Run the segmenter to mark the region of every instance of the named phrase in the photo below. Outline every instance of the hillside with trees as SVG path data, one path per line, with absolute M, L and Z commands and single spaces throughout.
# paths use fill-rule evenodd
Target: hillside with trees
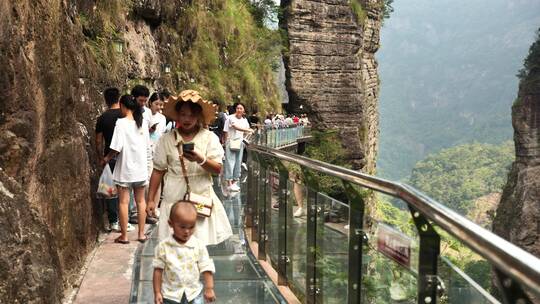
M 540 20 L 540 2 L 535 0 L 512 0 L 444 1 L 411 0 L 413 1 L 394 1 L 391 17 L 386 21 L 381 33 L 381 49 L 377 54 L 380 70 L 381 83 L 380 102 L 380 142 L 378 166 L 378 174 L 391 179 L 402 179 L 408 176 L 416 163 L 431 153 L 460 144 L 478 142 L 497 144 L 512 138 L 510 108 L 516 97 L 518 81 L 516 75 L 521 68 L 528 49 L 534 39 Z
M 506 180 L 510 165 L 514 158 L 513 144 L 508 141 L 501 145 L 475 143 L 462 145 L 442 150 L 417 163 L 412 172 L 409 183 L 413 186 L 440 202 L 463 214 L 475 213 L 477 199 L 493 201 L 488 197 L 494 193 L 501 193 Z

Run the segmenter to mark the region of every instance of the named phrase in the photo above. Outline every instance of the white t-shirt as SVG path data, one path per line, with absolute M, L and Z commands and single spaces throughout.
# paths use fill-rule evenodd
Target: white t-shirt
M 148 170 L 147 166 L 149 158 L 150 146 L 148 128 L 147 122 L 143 119 L 142 127 L 138 128 L 135 121 L 126 118 L 122 118 L 117 120 L 110 146 L 112 150 L 119 152 L 118 157 L 113 174 L 113 180 L 119 182 L 136 182 L 147 181 L 148 177 Z
M 166 127 L 166 119 L 164 115 L 158 112 L 156 112 L 156 114 L 151 116 L 151 121 L 149 125 L 150 127 L 157 123 L 156 128 L 154 132 L 150 133 L 150 137 L 152 149 L 152 151 L 154 151 L 158 141 L 165 131 Z
M 285 124 L 286 126 L 290 126 L 294 124 L 293 119 L 291 117 L 287 117 L 285 120 Z
M 243 138 L 244 132 L 236 129 L 232 126 L 234 125 L 241 128 L 247 129 L 251 128 L 247 119 L 243 117 L 239 119 L 233 114 L 229 115 L 225 123 L 224 128 L 224 132 L 227 132 L 227 138 L 230 139 L 239 138 Z
M 152 118 L 152 113 L 149 107 L 143 106 L 143 121 L 146 121 L 147 125 L 149 126 L 153 125 L 151 124 Z

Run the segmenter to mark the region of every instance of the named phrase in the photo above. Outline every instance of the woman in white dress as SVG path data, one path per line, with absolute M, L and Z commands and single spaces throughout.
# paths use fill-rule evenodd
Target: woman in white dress
M 191 90 L 182 91 L 177 97 L 170 97 L 162 113 L 177 123 L 177 129 L 164 134 L 160 139 L 155 150 L 153 162 L 153 171 L 150 180 L 147 210 L 150 214 L 154 214 L 156 203 L 153 199 L 156 195 L 160 181 L 164 178 L 163 198 L 160 209 L 158 232 L 160 241 L 172 234 L 168 222 L 171 205 L 183 199 L 186 189 L 186 184 L 182 170 L 178 146 L 184 143 L 195 143 L 193 152 L 183 152 L 184 161 L 191 191 L 196 194 L 212 198 L 213 204 L 211 217 L 198 217 L 194 235 L 208 245 L 218 244 L 232 236 L 232 230 L 226 213 L 221 202 L 213 190 L 212 174 L 220 174 L 222 167 L 222 160 L 224 152 L 217 136 L 212 132 L 204 128 L 215 118 L 215 109 L 213 104 L 202 99 L 198 92 Z

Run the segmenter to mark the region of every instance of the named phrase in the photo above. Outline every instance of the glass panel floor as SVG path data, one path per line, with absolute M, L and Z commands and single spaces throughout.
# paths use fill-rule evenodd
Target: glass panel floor
M 228 215 L 233 231 L 233 236 L 226 241 L 216 246 L 208 246 L 208 250 L 214 261 L 216 267 L 215 282 L 216 303 L 233 303 L 237 304 L 248 303 L 252 304 L 265 303 L 286 303 L 276 287 L 266 274 L 250 251 L 246 248 L 247 244 L 244 236 L 243 221 L 244 208 L 246 201 L 246 194 L 247 184 L 241 184 L 242 192 L 238 193 L 225 195 L 220 186 L 219 179 L 214 179 L 214 189 L 221 201 Z M 133 281 L 130 299 L 130 303 L 154 304 L 152 281 L 153 269 L 151 265 L 154 253 L 154 249 L 157 244 L 157 230 L 155 226 L 150 235 L 150 240 L 139 247 L 135 255 L 133 271 Z

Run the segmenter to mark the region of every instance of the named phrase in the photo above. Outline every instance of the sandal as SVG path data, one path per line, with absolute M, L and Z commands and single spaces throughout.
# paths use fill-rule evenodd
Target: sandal
M 146 235 L 144 239 L 139 238 L 138 241 L 138 242 L 143 243 L 144 243 L 148 240 L 148 236 L 147 238 Z
M 129 240 L 124 240 L 120 239 L 120 237 L 116 238 L 114 241 L 114 243 L 125 244 L 129 244 Z

